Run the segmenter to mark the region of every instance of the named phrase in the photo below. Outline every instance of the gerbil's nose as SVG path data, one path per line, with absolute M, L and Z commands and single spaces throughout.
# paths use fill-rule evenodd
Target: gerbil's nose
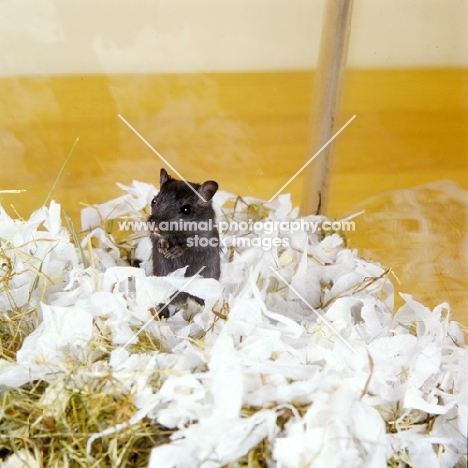
M 157 234 L 161 234 L 161 229 L 160 231 L 159 225 L 155 224 L 153 227 L 153 232 Z

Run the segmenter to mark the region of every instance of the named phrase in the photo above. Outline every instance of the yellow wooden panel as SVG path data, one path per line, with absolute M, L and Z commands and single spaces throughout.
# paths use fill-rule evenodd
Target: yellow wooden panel
M 81 204 L 102 202 L 121 194 L 114 182 L 130 183 L 132 179 L 157 183 L 161 162 L 118 117 L 119 112 L 189 180 L 200 181 L 210 178 L 217 180 L 223 189 L 239 194 L 269 198 L 301 167 L 306 157 L 313 79 L 313 72 L 239 74 L 76 76 L 5 78 L 0 80 L 0 189 L 27 189 L 26 194 L 1 196 L 1 203 L 11 213 L 10 203 L 24 218 L 42 204 L 76 138 L 81 138 L 54 196 L 74 219 L 78 221 Z M 369 197 L 441 179 L 450 179 L 468 190 L 468 71 L 454 69 L 422 70 L 351 70 L 347 72 L 342 107 L 337 124 L 341 125 L 356 113 L 356 118 L 337 140 L 329 215 L 335 217 L 352 213 L 356 206 Z M 440 283 L 441 295 L 456 302 L 456 315 L 467 320 L 466 271 L 457 267 L 463 276 Z M 298 204 L 303 181 L 299 176 L 287 189 Z M 350 235 L 352 245 L 365 246 L 365 234 Z M 384 247 L 374 246 L 374 258 L 389 261 L 389 255 L 378 256 Z M 458 227 L 466 232 L 467 217 L 460 212 Z M 433 306 L 435 286 L 431 283 L 431 296 L 426 298 Z M 403 289 L 410 293 L 412 284 L 410 278 Z M 463 261 L 461 257 L 453 260 L 457 266 Z M 401 265 L 400 256 L 394 265 Z

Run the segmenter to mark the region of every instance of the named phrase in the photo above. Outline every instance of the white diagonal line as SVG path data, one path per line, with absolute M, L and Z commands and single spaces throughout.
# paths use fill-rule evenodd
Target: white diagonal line
M 355 115 L 349 119 L 325 144 L 303 165 L 270 199 L 269 202 L 276 198 L 283 190 L 287 186 L 315 159 L 342 131 L 353 121 L 356 116 Z
M 303 296 L 282 277 L 274 268 L 270 266 L 269 268 L 302 300 L 317 316 L 320 320 L 328 326 L 338 338 L 340 338 L 345 345 L 349 347 L 354 353 L 358 352 L 351 346 L 347 340 L 343 338 L 339 332 L 324 318 L 320 315 L 316 309 L 309 304 Z
M 206 201 L 201 194 L 197 192 L 183 176 L 153 147 L 120 113 L 118 116 L 137 136 L 157 155 L 166 165 L 172 169 L 185 184 L 206 204 Z
M 190 277 L 189 279 L 175 295 L 170 297 L 166 302 L 162 308 L 158 310 L 158 314 L 168 306 L 172 301 L 174 299 L 182 292 L 184 288 L 188 286 L 206 266 L 202 266 L 197 272 L 194 276 Z M 120 348 L 118 352 L 119 352 L 126 348 L 134 338 L 138 336 L 154 319 L 156 317 L 152 316 L 130 339 L 126 342 L 124 346 Z

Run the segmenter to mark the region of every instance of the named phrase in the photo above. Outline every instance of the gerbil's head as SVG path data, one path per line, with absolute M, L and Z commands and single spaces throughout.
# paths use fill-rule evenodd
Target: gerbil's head
M 199 184 L 172 179 L 163 167 L 160 172 L 160 191 L 153 199 L 151 203 L 152 207 L 149 222 L 153 223 L 153 229 L 154 233 L 159 234 L 167 229 L 163 229 L 164 225 L 160 226 L 162 222 L 180 221 L 187 222 L 194 222 L 207 221 L 212 218 L 214 225 L 215 217 L 211 201 L 218 188 L 217 182 L 210 180 Z M 197 230 L 195 225 L 193 225 L 193 230 Z

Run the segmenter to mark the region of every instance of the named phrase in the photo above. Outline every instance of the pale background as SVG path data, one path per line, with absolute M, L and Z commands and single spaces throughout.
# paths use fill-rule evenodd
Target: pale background
M 87 0 L 74 1 L 51 0 L 0 0 L 0 75 L 84 73 L 123 73 L 242 71 L 306 69 L 315 66 L 320 35 L 323 1 L 313 0 Z M 468 0 L 355 0 L 349 56 L 349 67 L 468 67 Z

